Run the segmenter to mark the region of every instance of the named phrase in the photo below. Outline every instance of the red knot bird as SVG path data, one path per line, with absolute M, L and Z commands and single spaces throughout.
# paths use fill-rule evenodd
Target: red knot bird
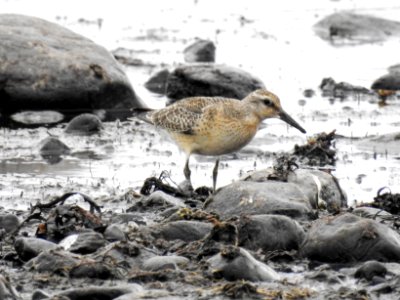
M 184 175 L 191 187 L 189 161 L 191 154 L 218 156 L 213 171 L 213 188 L 215 192 L 219 162 L 219 156 L 237 151 L 249 143 L 255 135 L 261 122 L 268 118 L 280 118 L 303 133 L 307 133 L 299 124 L 282 109 L 279 98 L 271 92 L 265 89 L 258 89 L 247 96 L 242 100 L 220 97 L 191 97 L 180 100 L 165 108 L 155 110 L 149 109 L 135 109 L 136 117 L 167 131 L 171 137 L 186 154 L 186 161 L 184 169 Z

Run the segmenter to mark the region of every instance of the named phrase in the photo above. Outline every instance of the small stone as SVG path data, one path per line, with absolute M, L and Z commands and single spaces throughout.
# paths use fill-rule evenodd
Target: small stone
M 216 48 L 213 42 L 208 40 L 199 40 L 185 48 L 184 52 L 184 56 L 185 62 L 191 63 L 198 62 L 215 62 L 215 52 Z
M 145 86 L 149 91 L 160 94 L 165 94 L 166 92 L 166 87 L 167 79 L 170 73 L 168 69 L 162 69 L 151 76 L 145 84 Z
M 77 238 L 68 250 L 73 253 L 86 254 L 95 252 L 106 244 L 105 240 L 101 234 L 93 231 L 88 231 L 90 232 L 84 232 L 79 234 Z
M 59 156 L 67 154 L 71 153 L 70 152 L 70 148 L 57 138 L 55 137 L 47 137 L 46 139 L 42 141 L 42 145 L 40 149 L 40 153 L 42 157 L 55 156 Z
M 77 116 L 70 121 L 65 130 L 65 132 L 72 134 L 81 135 L 88 135 L 99 132 L 103 127 L 101 120 L 95 115 L 86 113 Z
M 14 244 L 14 247 L 19 256 L 21 260 L 26 261 L 27 261 L 38 255 L 42 252 L 48 250 L 55 249 L 59 247 L 57 244 L 43 239 L 35 238 L 31 238 L 21 237 L 16 240 Z
M 189 259 L 185 257 L 173 255 L 169 256 L 155 256 L 148 259 L 143 263 L 143 269 L 149 271 L 158 271 L 168 269 L 176 269 L 189 263 Z
M 231 247 L 227 247 L 218 254 L 212 257 L 207 261 L 214 275 L 218 277 L 221 276 L 227 280 L 233 281 L 235 280 L 264 281 L 268 281 L 279 280 L 280 276 L 269 266 L 255 259 L 249 252 L 242 248 Z
M 119 241 L 125 241 L 126 239 L 125 233 L 122 230 L 119 225 L 115 224 L 112 224 L 108 226 L 105 231 L 104 234 L 105 239 L 110 242 Z
M 213 226 L 211 224 L 202 222 L 194 221 L 175 221 L 155 226 L 157 227 L 152 228 L 152 235 L 156 238 L 162 238 L 166 240 L 174 240 L 193 241 L 201 239 L 205 237 L 211 230 Z
M 357 269 L 354 275 L 355 278 L 363 278 L 369 281 L 371 281 L 375 276 L 384 277 L 387 273 L 387 269 L 384 264 L 381 263 L 376 261 L 366 261 L 362 266 Z
M 18 217 L 12 214 L 0 214 L 0 229 L 3 229 L 7 232 L 5 233 L 9 233 L 15 230 L 19 227 L 20 223 L 20 221 Z

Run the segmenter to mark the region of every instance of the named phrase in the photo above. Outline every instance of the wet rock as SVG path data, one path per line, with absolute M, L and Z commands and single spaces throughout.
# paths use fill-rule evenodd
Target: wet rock
M 129 294 L 138 293 L 143 291 L 143 289 L 140 285 L 136 284 L 130 284 L 125 286 L 107 287 L 89 286 L 82 288 L 74 288 L 64 291 L 53 296 L 54 299 L 62 299 L 62 297 L 66 297 L 71 300 L 94 299 L 111 300 L 116 298 L 122 295 Z M 138 297 L 138 295 L 135 296 Z
M 240 181 L 229 185 L 219 190 L 208 204 L 206 208 L 207 211 L 214 211 L 222 217 L 227 218 L 244 214 L 256 215 L 263 214 L 273 214 L 286 215 L 295 218 L 299 218 L 306 219 L 310 218 L 312 211 L 310 203 L 306 196 L 296 184 L 291 183 L 274 181 L 260 182 L 248 182 Z
M 146 206 L 170 206 L 181 207 L 185 207 L 184 201 L 180 199 L 167 194 L 165 192 L 159 191 L 154 191 L 146 200 Z
M 72 253 L 61 250 L 56 249 L 54 250 L 50 250 L 42 252 L 37 256 L 26 263 L 25 266 L 27 269 L 34 270 L 41 273 L 46 272 L 50 273 L 54 273 L 58 272 L 62 274 L 65 273 L 65 270 L 69 270 L 77 265 L 81 262 L 81 257 Z
M 61 156 L 69 154 L 71 152 L 70 148 L 57 138 L 55 137 L 48 137 L 40 143 L 42 144 L 42 145 L 40 149 L 40 153 L 41 157 L 50 163 L 56 163 L 62 160 Z
M 309 230 L 300 251 L 302 256 L 314 260 L 330 262 L 354 262 L 371 260 L 386 261 L 398 261 L 400 258 L 400 237 L 397 233 L 387 226 L 373 220 L 361 218 L 351 214 L 346 213 L 335 217 L 328 217 L 315 221 Z
M 25 111 L 16 113 L 12 115 L 11 114 L 11 119 L 16 122 L 21 124 L 28 125 L 44 125 L 53 124 L 61 122 L 64 118 L 64 115 L 56 111 L 49 111 L 45 110 L 47 111 Z
M 371 281 L 375 276 L 384 277 L 387 273 L 387 269 L 384 264 L 381 263 L 376 261 L 366 261 L 362 266 L 357 269 L 354 275 L 355 278 L 363 278 L 369 281 Z
M 330 78 L 324 78 L 321 83 L 319 87 L 321 89 L 323 97 L 328 97 L 342 99 L 346 99 L 355 95 L 359 96 L 360 94 L 367 95 L 373 95 L 372 91 L 364 87 L 359 86 L 355 86 L 349 83 L 345 82 L 341 82 L 337 83 L 334 79 L 329 77 Z
M 356 14 L 342 11 L 329 15 L 314 25 L 314 29 L 317 35 L 323 39 L 334 42 L 339 40 L 342 43 L 356 44 L 369 43 L 385 40 L 392 37 L 400 36 L 400 22 L 393 21 L 366 15 Z
M 165 210 L 171 208 L 180 208 L 186 206 L 183 201 L 179 198 L 172 196 L 160 190 L 157 190 L 149 195 L 148 197 L 144 197 L 138 201 L 132 206 L 127 209 L 127 212 L 136 212 L 134 211 L 142 212 L 150 210 Z
M 304 194 L 306 194 L 313 208 L 321 208 L 325 207 L 330 212 L 335 212 L 339 210 L 343 207 L 347 207 L 347 196 L 340 186 L 337 179 L 331 174 L 319 170 L 307 169 L 297 169 L 289 173 L 287 180 L 289 182 L 297 184 Z
M 103 263 L 103 262 L 86 261 L 70 269 L 68 275 L 72 278 L 95 278 L 105 280 L 114 279 L 116 278 L 114 270 L 116 269 L 111 264 Z
M 125 241 L 126 239 L 125 233 L 123 231 L 118 224 L 110 224 L 106 229 L 104 233 L 104 237 L 107 241 L 111 242 L 118 241 Z
M 86 38 L 56 24 L 38 18 L 12 14 L 1 14 L 0 19 L 0 38 L 2 42 L 0 46 L 0 53 L 2 69 L 0 73 L 0 111 L 6 114 L 11 114 L 17 111 L 26 110 L 54 110 L 59 111 L 66 110 L 70 113 L 74 114 L 95 109 L 105 109 L 109 118 L 122 117 L 129 117 L 131 107 L 143 107 L 144 105 L 134 92 L 126 75 L 110 53 L 105 49 Z
M 139 269 L 147 259 L 155 256 L 154 252 L 134 242 L 116 242 L 106 246 L 102 249 L 95 253 L 96 257 L 101 257 L 102 261 L 111 262 L 113 263 L 110 265 L 116 268 L 121 266 L 126 267 L 133 269 Z M 152 237 L 148 237 L 149 239 Z
M 156 238 L 162 238 L 166 240 L 174 240 L 193 241 L 201 239 L 205 237 L 211 230 L 213 226 L 208 223 L 193 221 L 175 221 L 155 226 L 157 227 L 152 228 L 152 235 Z
M 381 209 L 371 207 L 363 206 L 364 207 L 360 207 L 354 208 L 351 212 L 351 213 L 357 216 L 365 218 L 373 219 L 381 222 L 385 220 L 394 220 L 395 217 L 391 214 Z
M 167 79 L 170 73 L 168 69 L 162 69 L 151 76 L 145 84 L 145 86 L 149 91 L 160 94 L 165 94 L 166 92 L 166 87 Z
M 184 56 L 185 62 L 191 63 L 198 62 L 215 62 L 215 52 L 216 48 L 213 42 L 208 40 L 202 40 L 200 39 L 187 47 L 187 48 L 184 49 Z
M 21 238 L 16 239 L 14 246 L 15 249 L 18 254 L 19 258 L 24 261 L 27 261 L 38 255 L 42 252 L 48 250 L 55 249 L 59 247 L 58 245 L 52 242 L 41 239 L 35 238 L 19 237 Z
M 373 82 L 370 89 L 377 90 L 396 91 L 400 90 L 400 73 L 398 72 L 393 72 L 388 74 L 387 74 L 380 77 Z
M 251 92 L 257 89 L 266 87 L 261 81 L 245 71 L 224 65 L 204 64 L 196 64 L 194 65 L 185 65 L 178 67 L 168 76 L 166 94 L 171 100 L 177 100 L 188 97 L 197 96 L 220 96 L 239 99 L 243 99 Z
M 20 225 L 20 221 L 18 217 L 12 214 L 0 214 L 0 229 L 6 230 L 5 231 L 6 233 L 10 233 L 17 229 L 18 229 L 19 225 Z
M 171 256 L 155 256 L 148 259 L 143 263 L 142 269 L 149 271 L 157 271 L 169 269 L 178 269 L 180 265 L 181 266 L 185 266 L 189 263 L 189 259 L 185 257 L 173 255 L 169 255 Z
M 242 248 L 232 247 L 226 247 L 223 251 L 207 260 L 208 263 L 215 277 L 221 277 L 231 281 L 238 280 L 261 281 L 266 281 L 279 280 L 280 276 L 271 268 L 267 265 L 255 259 L 249 252 Z
M 85 254 L 92 253 L 96 251 L 100 248 L 104 246 L 106 242 L 102 235 L 99 233 L 91 231 L 87 232 L 79 233 L 75 241 L 73 242 L 68 250 L 73 253 Z M 61 240 L 60 245 L 62 242 Z
M 95 115 L 86 113 L 77 116 L 70 121 L 67 126 L 65 130 L 66 133 L 80 135 L 88 135 L 96 133 L 98 133 L 103 127 L 101 120 Z
M 297 169 L 287 172 L 282 180 L 298 185 L 298 186 L 307 198 L 313 209 L 322 208 L 326 208 L 330 211 L 336 211 L 342 207 L 347 207 L 347 197 L 340 187 L 338 181 L 331 174 L 319 170 L 307 169 Z M 252 172 L 243 177 L 242 180 L 256 182 L 267 182 L 273 180 L 278 180 L 276 170 L 270 168 L 263 170 Z
M 31 300 L 41 300 L 50 298 L 50 296 L 45 292 L 41 290 L 35 290 L 32 294 Z
M 239 245 L 247 249 L 256 250 L 262 249 L 264 251 L 287 250 L 298 249 L 305 237 L 305 234 L 303 229 L 297 222 L 286 216 L 274 215 L 256 215 L 242 218 L 238 226 L 239 234 Z

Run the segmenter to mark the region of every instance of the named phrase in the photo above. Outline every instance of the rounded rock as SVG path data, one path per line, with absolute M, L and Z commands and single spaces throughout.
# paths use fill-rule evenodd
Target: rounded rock
M 169 74 L 167 82 L 166 94 L 172 101 L 195 96 L 221 96 L 229 98 L 242 99 L 255 90 L 265 87 L 263 83 L 257 78 L 242 70 L 224 65 L 204 64 L 196 64 L 192 65 L 185 65 L 178 67 Z
M 201 39 L 186 47 L 184 50 L 184 56 L 185 62 L 191 63 L 198 62 L 215 62 L 215 52 L 216 48 L 213 42 L 208 40 L 201 40 Z
M 272 181 L 260 182 L 256 182 L 238 181 L 222 188 L 218 192 L 214 194 L 212 199 L 206 207 L 206 211 L 214 211 L 222 217 L 227 218 L 244 214 L 254 215 L 265 214 L 272 214 L 285 215 L 293 218 L 310 219 L 312 212 L 311 206 L 307 197 L 296 184 L 285 182 Z
M 305 237 L 305 234 L 303 229 L 297 222 L 286 216 L 276 215 L 255 215 L 242 218 L 238 226 L 239 234 L 239 245 L 247 249 L 256 250 L 262 249 L 264 251 L 287 250 L 298 249 Z
M 101 120 L 95 115 L 86 113 L 77 116 L 70 121 L 65 130 L 66 133 L 80 135 L 88 135 L 96 133 L 98 133 L 103 127 Z
M 17 239 L 14 244 L 14 247 L 19 256 L 21 260 L 26 261 L 27 261 L 35 257 L 44 251 L 58 248 L 59 246 L 55 243 L 43 239 L 35 238 L 27 238 L 23 237 Z
M 388 226 L 373 220 L 358 217 L 349 213 L 346 213 L 338 216 L 320 219 L 313 223 L 307 234 L 304 242 L 301 247 L 300 252 L 301 256 L 306 257 L 310 259 L 327 262 L 355 262 L 372 260 L 385 261 L 383 262 L 400 260 L 400 236 Z
M 2 67 L 0 71 L 0 111 L 6 115 L 10 115 L 18 111 L 31 110 L 53 110 L 61 112 L 67 112 L 73 115 L 79 113 L 102 109 L 106 110 L 108 119 L 125 118 L 131 115 L 130 108 L 135 107 L 145 107 L 144 103 L 137 96 L 133 90 L 128 78 L 121 67 L 107 50 L 88 39 L 61 26 L 38 18 L 14 14 L 1 14 L 0 19 L 0 63 Z

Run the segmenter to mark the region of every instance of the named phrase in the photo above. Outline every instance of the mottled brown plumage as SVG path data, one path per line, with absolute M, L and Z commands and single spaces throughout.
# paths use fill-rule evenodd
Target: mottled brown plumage
M 212 155 L 218 156 L 236 151 L 240 149 L 250 142 L 257 132 L 259 125 L 264 119 L 273 117 L 280 118 L 304 133 L 306 131 L 282 109 L 279 98 L 272 93 L 264 89 L 260 89 L 253 92 L 242 100 L 218 97 L 192 97 L 181 100 L 163 109 L 146 111 L 139 114 L 140 118 L 154 125 L 167 131 L 173 139 L 186 154 L 187 158 L 184 172 L 186 179 L 190 181 L 190 171 L 188 163 L 191 154 Z M 214 190 L 216 183 L 216 177 L 219 160 L 217 160 L 214 170 Z

